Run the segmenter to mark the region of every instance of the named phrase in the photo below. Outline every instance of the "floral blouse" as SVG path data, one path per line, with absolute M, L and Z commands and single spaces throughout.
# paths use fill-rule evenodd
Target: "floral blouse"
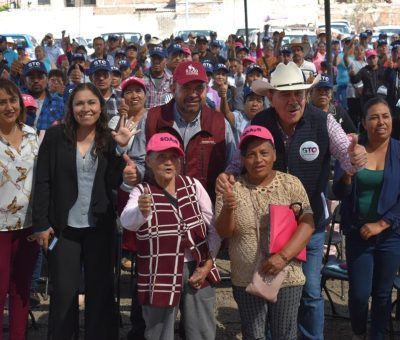
M 0 136 L 0 232 L 7 231 L 12 231 L 30 227 L 32 222 L 31 217 L 31 198 L 34 170 L 39 148 L 38 139 L 35 129 L 23 124 L 22 129 L 23 135 L 21 144 L 19 150 L 10 145 L 5 139 Z

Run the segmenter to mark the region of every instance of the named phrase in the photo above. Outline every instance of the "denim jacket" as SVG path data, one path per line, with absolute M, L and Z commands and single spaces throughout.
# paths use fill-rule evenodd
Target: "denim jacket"
M 393 231 L 400 234 L 400 142 L 391 138 L 385 160 L 384 175 L 383 184 L 378 203 L 377 211 L 384 221 L 390 224 Z M 358 224 L 359 220 L 358 195 L 356 180 L 353 179 L 351 185 L 346 185 L 341 181 L 344 171 L 337 165 L 335 171 L 335 177 L 332 189 L 337 198 L 342 201 L 341 210 L 341 223 L 344 233 L 348 232 L 351 229 L 362 227 Z M 365 145 L 367 141 L 366 136 L 360 139 L 360 144 Z

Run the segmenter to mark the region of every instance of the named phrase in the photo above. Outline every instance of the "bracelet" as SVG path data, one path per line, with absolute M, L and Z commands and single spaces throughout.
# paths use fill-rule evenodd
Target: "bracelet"
M 286 256 L 279 252 L 279 253 L 276 254 L 279 255 L 283 261 L 287 264 L 291 261 L 286 257 Z

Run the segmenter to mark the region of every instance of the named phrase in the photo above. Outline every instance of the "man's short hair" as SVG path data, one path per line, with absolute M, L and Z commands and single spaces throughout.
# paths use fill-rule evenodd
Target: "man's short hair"
M 66 79 L 64 72 L 58 69 L 53 69 L 49 71 L 48 76 L 49 79 L 53 77 L 57 77 L 61 78 L 64 85 L 65 85 L 67 80 Z

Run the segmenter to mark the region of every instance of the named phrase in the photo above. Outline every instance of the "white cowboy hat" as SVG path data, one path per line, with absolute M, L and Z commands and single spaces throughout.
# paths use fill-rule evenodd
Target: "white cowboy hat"
M 321 76 L 319 75 L 314 79 L 312 83 L 308 84 L 303 73 L 299 67 L 293 62 L 289 62 L 286 66 L 284 63 L 279 63 L 274 72 L 271 73 L 271 78 L 270 82 L 265 80 L 256 80 L 252 82 L 251 88 L 253 92 L 259 95 L 265 96 L 268 90 L 288 91 L 293 90 L 298 90 L 309 89 L 320 81 Z
M 290 43 L 288 44 L 291 48 L 299 46 L 300 47 L 301 47 L 304 53 L 304 56 L 307 56 L 310 51 L 310 44 L 308 43 L 303 43 L 300 38 L 294 38 L 296 39 L 292 39 Z

